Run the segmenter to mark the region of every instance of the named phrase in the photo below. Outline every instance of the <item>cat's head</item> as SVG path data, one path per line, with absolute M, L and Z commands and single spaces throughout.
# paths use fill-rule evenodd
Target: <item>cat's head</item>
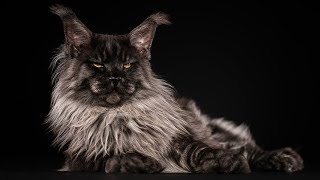
M 56 5 L 51 7 L 52 12 L 57 15 L 62 19 L 64 29 L 65 39 L 61 52 L 57 59 L 61 61 L 56 73 L 60 89 L 66 91 L 62 93 L 73 92 L 74 98 L 79 99 L 84 99 L 103 106 L 116 106 L 130 99 L 136 92 L 148 87 L 150 79 L 149 78 L 152 74 L 149 61 L 151 57 L 150 50 L 155 31 L 158 25 L 170 23 L 166 14 L 162 13 L 157 13 L 152 15 L 145 19 L 142 23 L 127 34 L 121 35 L 98 34 L 92 32 L 78 19 L 73 11 L 60 5 Z

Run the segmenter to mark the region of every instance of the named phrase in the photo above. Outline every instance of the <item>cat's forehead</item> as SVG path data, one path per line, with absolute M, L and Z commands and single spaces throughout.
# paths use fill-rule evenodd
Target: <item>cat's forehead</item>
M 129 57 L 134 55 L 134 50 L 133 46 L 130 45 L 130 41 L 128 37 L 124 35 L 111 35 L 97 34 L 93 37 L 92 42 L 92 43 L 94 50 L 94 54 L 99 57 L 100 61 L 111 61 L 115 60 L 126 61 Z

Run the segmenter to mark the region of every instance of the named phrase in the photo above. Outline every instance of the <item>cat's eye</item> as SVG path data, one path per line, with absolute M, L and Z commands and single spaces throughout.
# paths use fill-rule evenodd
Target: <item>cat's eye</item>
M 123 68 L 126 69 L 130 68 L 132 64 L 130 63 L 125 63 L 124 65 L 123 63 Z
M 94 63 L 92 63 L 92 67 L 93 66 L 97 68 L 103 68 L 104 66 L 100 64 Z

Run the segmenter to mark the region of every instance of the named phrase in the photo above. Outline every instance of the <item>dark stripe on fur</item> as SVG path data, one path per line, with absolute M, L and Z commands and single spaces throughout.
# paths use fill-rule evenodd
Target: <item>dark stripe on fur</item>
M 249 173 L 250 169 L 248 163 L 246 159 L 243 155 L 242 152 L 223 149 L 213 149 L 208 146 L 202 142 L 193 140 L 191 137 L 181 138 L 175 139 L 173 147 L 174 147 L 173 151 L 175 155 L 180 156 L 175 160 L 181 166 L 187 168 L 189 171 L 199 173 L 226 173 L 224 172 L 233 173 Z

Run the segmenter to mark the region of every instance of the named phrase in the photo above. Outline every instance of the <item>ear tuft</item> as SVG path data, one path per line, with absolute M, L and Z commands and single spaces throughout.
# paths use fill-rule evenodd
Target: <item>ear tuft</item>
M 59 4 L 55 4 L 57 5 L 52 5 L 50 8 L 50 9 L 52 13 L 57 15 L 62 18 L 69 16 L 75 16 L 74 12 L 71 9 Z
M 170 20 L 168 19 L 170 19 L 168 14 L 162 12 L 158 12 L 158 13 L 153 14 L 148 17 L 148 19 L 154 22 L 158 25 L 164 24 L 167 25 L 171 24 Z
M 170 24 L 169 17 L 166 13 L 160 12 L 151 15 L 147 18 L 138 26 L 132 30 L 129 34 L 131 44 L 140 52 L 140 54 L 148 59 L 150 59 L 151 55 L 150 54 L 150 50 L 154 36 L 156 29 L 159 25 L 166 24 Z
M 54 5 L 50 7 L 52 13 L 58 15 L 61 19 L 63 23 L 65 38 L 66 42 L 66 46 L 68 49 L 69 53 L 75 55 L 79 53 L 83 47 L 88 47 L 91 41 L 92 34 L 90 30 L 80 21 L 72 10 L 68 8 L 61 5 Z

